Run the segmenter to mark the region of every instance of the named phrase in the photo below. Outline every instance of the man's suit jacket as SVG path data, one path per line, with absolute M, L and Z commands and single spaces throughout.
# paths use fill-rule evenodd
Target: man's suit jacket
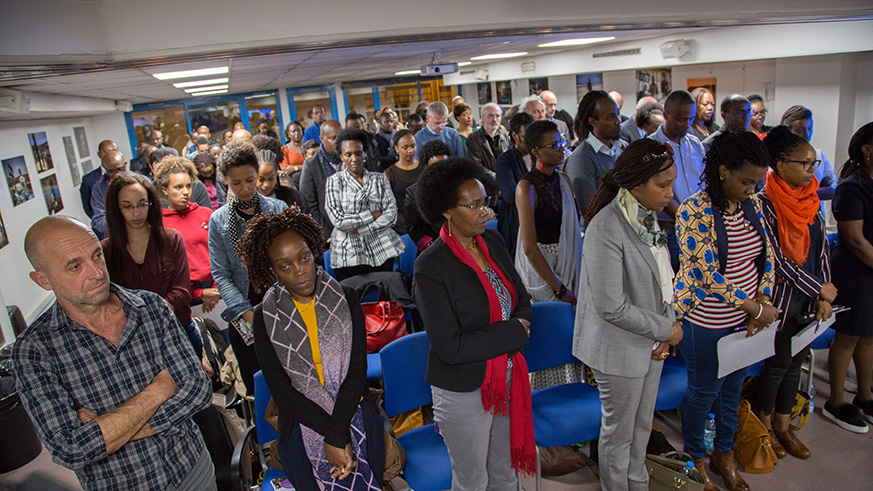
M 574 119 L 567 111 L 563 110 L 558 110 L 554 115 L 554 119 L 563 121 L 567 125 L 568 133 L 567 137 L 570 142 L 574 141 L 576 136 L 574 129 Z
M 300 191 L 303 196 L 307 210 L 323 229 L 325 240 L 329 240 L 333 229 L 333 224 L 329 219 L 325 211 L 325 188 L 327 176 L 317 154 L 312 157 L 304 161 L 303 168 L 301 172 L 300 185 Z
M 91 206 L 91 196 L 93 187 L 102 175 L 102 167 L 99 167 L 84 175 L 80 188 L 80 194 L 82 201 L 83 208 L 89 218 L 93 218 L 93 210 Z
M 516 292 L 516 303 L 509 320 L 491 323 L 488 298 L 485 288 L 474 270 L 460 261 L 442 240 L 438 239 L 420 254 L 415 264 L 415 297 L 431 346 L 428 357 L 425 379 L 431 385 L 457 392 L 470 392 L 480 387 L 485 377 L 487 360 L 506 353 L 514 353 L 528 344 L 529 338 L 517 318 L 530 319 L 532 312 L 530 298 L 515 268 L 501 236 L 495 231 L 486 229 L 482 236 L 494 261 L 512 284 Z
M 481 164 L 492 172 L 496 172 L 496 159 L 498 156 L 494 154 L 485 134 L 484 127 L 470 134 L 467 140 L 467 156 L 471 159 Z M 507 151 L 510 145 L 510 138 L 507 132 L 498 128 L 499 147 L 501 153 Z
M 641 138 L 640 134 L 635 122 L 635 118 L 630 118 L 620 124 L 620 132 L 619 139 L 623 140 L 628 143 L 632 143 L 631 142 Z
M 613 200 L 592 219 L 586 230 L 580 279 L 573 346 L 573 354 L 590 367 L 605 374 L 626 377 L 643 377 L 648 370 L 654 340 L 665 341 L 671 332 L 674 313 L 670 305 L 672 298 L 662 299 L 659 269 L 650 248 L 643 243 L 627 221 L 619 207 L 617 200 Z

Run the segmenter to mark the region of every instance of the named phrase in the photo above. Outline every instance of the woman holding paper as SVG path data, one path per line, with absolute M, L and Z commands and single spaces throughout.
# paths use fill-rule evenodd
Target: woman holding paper
M 719 340 L 745 326 L 750 337 L 776 320 L 780 311 L 772 305 L 770 299 L 774 278 L 771 249 L 764 227 L 760 204 L 753 192 L 768 169 L 767 152 L 761 141 L 751 132 L 727 132 L 715 138 L 707 154 L 702 176 L 703 189 L 686 199 L 678 209 L 676 224 L 680 247 L 680 267 L 674 286 L 674 307 L 677 319 L 683 320 L 684 338 L 678 343 L 688 368 L 688 388 L 682 410 L 683 417 L 682 432 L 686 451 L 701 465 L 704 454 L 704 425 L 711 409 L 716 415 L 715 449 L 710 460 L 710 470 L 724 476 L 727 487 L 733 491 L 750 489 L 737 470 L 733 452 L 740 394 L 747 369 L 738 370 L 724 377 L 718 378 L 717 345 Z M 707 491 L 719 489 L 704 471 Z
M 790 431 L 789 424 L 801 374 L 801 367 L 809 352 L 808 346 L 792 357 L 791 338 L 805 327 L 797 322 L 797 315 L 813 310 L 816 314 L 816 321 L 827 320 L 832 314 L 831 304 L 835 299 L 837 291 L 830 278 L 829 249 L 824 219 L 820 210 L 820 201 L 817 194 L 818 182 L 814 175 L 818 164 L 814 148 L 803 138 L 792 133 L 787 126 L 781 125 L 771 129 L 763 141 L 769 153 L 771 170 L 765 176 L 765 188 L 758 193 L 772 246 L 775 269 L 778 278 L 773 291 L 774 304 L 782 310 L 780 326 L 775 338 L 775 355 L 766 360 L 750 402 L 758 417 L 768 429 L 772 446 L 779 459 L 789 454 L 802 459 L 810 458 L 810 450 Z

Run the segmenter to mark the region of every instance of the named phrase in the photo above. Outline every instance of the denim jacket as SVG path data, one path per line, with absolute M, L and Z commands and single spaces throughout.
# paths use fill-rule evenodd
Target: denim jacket
M 248 299 L 249 283 L 244 265 L 234 251 L 227 225 L 228 214 L 232 212 L 229 204 L 224 204 L 210 216 L 208 239 L 211 271 L 219 292 L 227 307 L 221 314 L 222 319 L 228 322 L 236 320 L 244 313 L 253 308 Z M 261 202 L 261 209 L 263 214 L 280 212 L 287 207 L 285 203 L 275 199 L 259 195 Z M 245 232 L 245 221 L 236 214 L 235 217 L 240 237 Z

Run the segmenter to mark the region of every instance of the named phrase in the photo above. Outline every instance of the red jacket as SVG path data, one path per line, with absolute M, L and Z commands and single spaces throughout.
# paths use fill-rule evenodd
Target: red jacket
M 179 211 L 170 209 L 163 209 L 163 222 L 165 228 L 177 230 L 182 236 L 186 248 L 190 272 L 191 290 L 191 298 L 201 299 L 202 288 L 194 288 L 194 284 L 205 283 L 211 283 L 214 288 L 210 267 L 210 262 L 208 244 L 208 223 L 213 210 L 200 206 L 196 203 L 190 202 L 187 209 Z

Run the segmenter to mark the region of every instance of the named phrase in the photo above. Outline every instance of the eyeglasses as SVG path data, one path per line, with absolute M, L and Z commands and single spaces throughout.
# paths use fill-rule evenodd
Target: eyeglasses
M 549 144 L 534 147 L 534 149 L 546 148 L 550 148 L 554 151 L 558 151 L 558 148 L 564 148 L 567 142 L 565 138 L 560 138 Z
M 750 114 L 753 117 L 759 115 L 763 115 L 765 118 L 768 112 L 766 109 L 763 109 L 759 111 L 752 110 Z
M 752 113 L 750 110 L 743 109 L 736 111 L 732 112 L 732 114 L 734 114 L 738 116 L 739 117 L 744 118 L 751 115 Z
M 797 163 L 801 164 L 806 172 L 814 172 L 818 169 L 821 164 L 821 160 L 806 161 L 792 160 L 783 160 L 786 162 L 790 162 Z
M 490 196 L 486 196 L 481 203 L 465 204 L 463 203 L 459 203 L 455 206 L 461 207 L 480 212 L 484 211 L 488 208 L 488 204 L 492 201 Z
M 674 153 L 672 148 L 669 144 L 665 143 L 661 143 L 659 147 L 662 151 L 658 153 L 653 152 L 649 154 L 644 155 L 641 160 L 644 163 L 648 163 L 653 160 L 661 160 L 673 157 Z
M 145 210 L 149 208 L 152 204 L 150 201 L 145 203 L 140 203 L 136 205 L 126 204 L 121 205 L 120 207 L 122 211 L 129 212 L 135 210 Z

